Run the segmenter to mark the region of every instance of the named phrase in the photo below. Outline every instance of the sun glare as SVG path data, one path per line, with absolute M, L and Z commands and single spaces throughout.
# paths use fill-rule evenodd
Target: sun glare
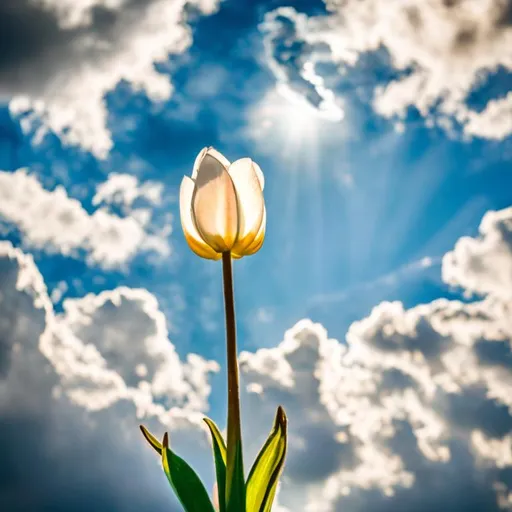
M 305 157 L 309 160 L 317 151 L 320 138 L 324 139 L 335 131 L 339 133 L 342 129 L 343 110 L 333 102 L 325 100 L 318 107 L 314 106 L 297 93 L 284 84 L 280 85 L 266 95 L 261 102 L 252 109 L 250 116 L 251 135 L 261 146 L 264 151 L 279 155 L 284 160 L 288 162 L 298 157 L 302 162 Z
M 280 254 L 282 258 L 287 259 L 296 246 L 297 238 L 295 234 L 297 216 L 301 210 L 302 198 L 306 192 L 309 200 L 306 217 L 313 227 L 311 243 L 312 278 L 317 282 L 323 282 L 322 248 L 324 244 L 322 202 L 322 178 L 324 167 L 322 161 L 325 157 L 325 151 L 335 138 L 338 142 L 345 138 L 346 127 L 344 121 L 344 111 L 333 101 L 329 101 L 328 90 L 322 94 L 323 101 L 317 106 L 309 102 L 285 84 L 281 84 L 266 95 L 251 111 L 249 121 L 250 135 L 257 145 L 259 150 L 276 159 L 277 168 L 283 171 L 281 177 L 287 192 L 285 198 L 280 197 L 281 207 L 280 217 L 287 234 L 286 243 Z

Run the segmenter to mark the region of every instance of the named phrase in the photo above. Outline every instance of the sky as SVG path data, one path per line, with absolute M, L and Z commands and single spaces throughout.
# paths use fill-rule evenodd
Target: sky
M 131 0 L 4 0 L 0 5 L 0 497 L 1 512 L 180 511 L 155 454 L 141 437 L 138 425 L 143 423 L 159 437 L 169 431 L 171 446 L 195 468 L 210 491 L 215 480 L 211 448 L 202 418 L 207 415 L 225 429 L 226 397 L 221 263 L 201 259 L 190 251 L 181 232 L 178 208 L 179 186 L 203 146 L 214 146 L 231 161 L 250 156 L 264 171 L 268 234 L 259 253 L 234 262 L 245 460 L 247 470 L 270 429 L 277 406 L 282 404 L 289 418 L 289 450 L 274 512 L 366 512 L 409 511 L 492 512 L 512 509 L 512 8 L 511 0 Z

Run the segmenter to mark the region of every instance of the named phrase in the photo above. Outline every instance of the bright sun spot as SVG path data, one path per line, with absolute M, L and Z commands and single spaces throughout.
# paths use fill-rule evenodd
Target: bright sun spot
M 282 159 L 288 160 L 307 155 L 311 156 L 315 154 L 320 138 L 325 137 L 334 130 L 341 131 L 344 114 L 342 109 L 327 97 L 318 107 L 313 106 L 301 96 L 284 84 L 279 84 L 276 88 L 268 93 L 259 104 L 253 107 L 250 113 L 250 133 L 253 139 L 258 142 L 262 150 L 280 155 Z

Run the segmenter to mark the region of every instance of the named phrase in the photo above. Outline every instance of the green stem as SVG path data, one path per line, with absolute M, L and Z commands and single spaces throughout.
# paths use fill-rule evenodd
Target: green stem
M 226 497 L 229 502 L 230 493 L 236 478 L 235 465 L 235 460 L 238 455 L 239 459 L 238 463 L 243 467 L 241 448 L 241 430 L 240 407 L 239 380 L 236 339 L 236 327 L 234 301 L 232 266 L 232 261 L 230 252 L 224 252 L 222 255 L 223 271 L 223 281 L 226 327 L 227 355 L 228 397 L 227 440 L 227 468 Z

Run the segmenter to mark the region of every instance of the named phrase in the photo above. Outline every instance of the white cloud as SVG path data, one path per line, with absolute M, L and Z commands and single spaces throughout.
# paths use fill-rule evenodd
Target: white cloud
M 42 277 L 32 258 L 6 242 L 0 242 L 0 412 L 4 421 L 0 426 L 3 455 L 2 470 L 14 477 L 16 484 L 0 491 L 0 505 L 8 511 L 20 506 L 25 510 L 57 509 L 80 510 L 98 506 L 113 510 L 180 510 L 152 451 L 143 440 L 137 427 L 138 422 L 148 423 L 159 437 L 167 429 L 180 453 L 193 463 L 210 461 L 210 452 L 202 421 L 209 393 L 208 374 L 218 369 L 217 364 L 190 353 L 186 361 L 180 360 L 168 338 L 163 316 L 154 297 L 145 290 L 118 289 L 65 302 L 63 314 L 55 314 Z M 31 461 L 28 465 L 20 453 L 29 454 Z M 30 500 L 24 495 L 28 484 L 31 488 Z
M 133 203 L 138 199 L 142 199 L 153 205 L 161 205 L 163 189 L 163 184 L 150 181 L 140 184 L 136 176 L 126 174 L 110 173 L 106 181 L 98 185 L 95 196 L 93 198 L 93 204 L 96 206 L 102 204 L 120 204 L 128 208 L 132 207 Z
M 305 40 L 307 36 L 307 16 L 299 13 L 291 7 L 281 7 L 266 14 L 264 20 L 259 27 L 264 35 L 264 42 L 267 60 L 278 81 L 277 91 L 281 94 L 281 101 L 286 99 L 297 108 L 305 108 L 309 105 L 314 107 L 311 111 L 321 118 L 335 122 L 343 119 L 344 113 L 339 100 L 336 100 L 332 91 L 325 87 L 323 79 L 315 70 L 315 64 L 322 59 L 318 57 L 304 52 L 299 55 L 294 55 L 290 48 L 297 39 Z
M 168 408 L 180 407 L 186 410 L 206 410 L 210 387 L 206 378 L 209 372 L 218 370 L 217 363 L 203 361 L 198 355 L 190 354 L 186 363 L 182 363 L 168 337 L 165 316 L 159 309 L 155 297 L 145 289 L 131 289 L 123 287 L 96 295 L 91 294 L 79 299 L 65 300 L 63 304 L 64 313 L 57 316 L 59 331 L 63 329 L 64 335 L 69 341 L 69 332 L 81 342 L 75 351 L 78 355 L 90 350 L 91 358 L 87 363 L 86 385 L 82 386 L 81 373 L 73 369 L 65 370 L 61 377 L 65 380 L 67 393 L 76 398 L 82 406 L 92 409 L 108 407 L 112 400 L 116 401 L 125 396 L 131 396 L 142 408 L 153 407 L 151 400 L 155 400 Z M 112 371 L 112 387 L 95 386 L 93 374 L 99 376 L 105 367 Z M 51 340 L 59 363 L 65 359 L 56 353 L 60 350 L 65 351 L 64 342 L 57 337 Z M 155 408 L 158 414 L 164 414 L 163 409 Z M 113 384 L 120 377 L 122 385 Z M 106 393 L 107 389 L 112 391 L 111 396 Z
M 508 300 L 512 299 L 512 207 L 499 211 L 489 211 L 483 218 L 479 228 L 480 234 L 479 238 L 463 237 L 457 243 L 453 251 L 446 254 L 443 260 L 443 279 L 451 285 L 464 287 L 468 292 L 474 292 L 482 294 L 490 293 Z
M 27 169 L 20 169 L 14 172 L 0 172 L 0 215 L 7 222 L 15 225 L 23 235 L 24 242 L 27 246 L 40 249 L 51 250 L 67 255 L 75 255 L 79 249 L 87 252 L 90 264 L 99 264 L 107 268 L 122 265 L 131 259 L 140 250 L 156 250 L 165 256 L 170 250 L 166 240 L 151 234 L 146 231 L 147 218 L 143 218 L 141 222 L 132 216 L 121 217 L 114 215 L 103 209 L 97 209 L 91 214 L 86 211 L 78 200 L 69 197 L 63 187 L 58 186 L 52 191 L 45 190 L 35 176 L 28 174 Z
M 384 49 L 388 53 L 391 66 L 401 75 L 385 85 L 376 87 L 373 105 L 376 112 L 385 117 L 404 117 L 409 106 L 415 106 L 430 124 L 435 123 L 451 130 L 452 119 L 462 124 L 467 135 L 473 135 L 485 138 L 500 139 L 510 135 L 512 128 L 509 121 L 510 98 L 491 99 L 482 112 L 473 111 L 466 104 L 468 94 L 499 68 L 512 71 L 512 33 L 511 4 L 509 0 L 445 0 L 394 2 L 383 0 L 325 0 L 329 12 L 327 16 L 309 17 L 298 14 L 292 9 L 276 11 L 288 19 L 288 42 L 284 46 L 280 40 L 274 49 L 287 56 L 279 66 L 278 80 L 289 66 L 297 68 L 296 61 L 329 61 L 337 63 L 342 76 L 346 75 L 350 84 L 350 68 L 357 64 L 362 55 Z M 302 87 L 303 96 L 315 105 L 315 101 L 306 91 L 314 86 L 310 82 L 307 88 Z M 303 78 L 288 73 L 288 80 L 299 85 Z M 270 62 L 273 69 L 276 65 L 275 58 Z M 325 48 L 326 44 L 330 50 L 330 56 Z
M 488 102 L 485 109 L 481 112 L 476 112 L 470 111 L 468 114 L 468 121 L 465 127 L 465 132 L 470 135 L 482 136 L 486 138 L 499 140 L 503 139 L 512 133 L 512 92 L 510 92 L 504 98 L 492 100 Z
M 488 213 L 483 221 L 482 237 L 457 243 L 454 254 L 459 255 L 461 243 L 465 244 L 467 258 L 446 256 L 444 264 L 463 286 L 486 283 L 477 289 L 489 293 L 485 299 L 472 303 L 443 299 L 408 309 L 398 302 L 378 304 L 368 317 L 352 324 L 343 343 L 330 339 L 324 327 L 304 319 L 287 332 L 284 339 L 277 347 L 241 355 L 242 380 L 246 387 L 244 401 L 248 416 L 245 421 L 246 436 L 262 442 L 261 434 L 278 404 L 282 404 L 289 415 L 290 449 L 280 497 L 281 503 L 289 509 L 315 512 L 340 510 L 435 509 L 466 510 L 474 501 L 487 511 L 510 505 L 512 459 L 509 451 L 512 428 L 512 304 L 505 279 L 494 279 L 494 272 L 506 271 L 512 260 L 512 253 L 504 251 L 507 239 L 506 221 L 510 210 Z
M 512 435 L 508 435 L 501 439 L 492 439 L 486 436 L 480 431 L 474 431 L 472 435 L 472 442 L 477 452 L 482 458 L 495 464 L 499 468 L 512 467 Z
M 14 40 L 7 45 L 15 47 L 18 52 L 15 65 L 19 71 L 16 75 L 9 68 L 12 64 L 7 53 L 3 67 L 0 58 L 0 89 L 12 96 L 11 111 L 25 118 L 24 127 L 33 133 L 37 143 L 49 129 L 58 134 L 66 144 L 78 145 L 100 157 L 105 157 L 113 144 L 106 119 L 108 115 L 104 97 L 122 81 L 127 81 L 136 90 L 145 92 L 151 100 L 157 102 L 167 100 L 173 92 L 169 77 L 156 71 L 153 64 L 166 61 L 169 54 L 184 52 L 191 42 L 190 30 L 186 23 L 186 7 L 192 4 L 204 14 L 212 13 L 218 4 L 217 0 L 151 0 L 147 2 L 128 0 L 85 0 L 78 2 L 51 0 L 20 0 L 17 10 L 6 8 L 5 15 L 30 36 L 28 43 L 19 40 L 17 34 L 8 34 Z

